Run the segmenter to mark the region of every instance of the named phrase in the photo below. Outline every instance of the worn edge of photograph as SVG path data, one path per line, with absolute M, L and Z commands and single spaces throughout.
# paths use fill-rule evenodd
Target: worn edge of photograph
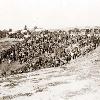
M 98 0 L 0 0 L 0 100 L 100 100 L 100 12 L 99 14 L 100 5 L 99 7 L 100 1 Z

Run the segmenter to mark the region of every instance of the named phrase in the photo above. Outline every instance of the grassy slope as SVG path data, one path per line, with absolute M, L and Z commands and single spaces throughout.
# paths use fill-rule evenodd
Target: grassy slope
M 7 38 L 3 38 L 1 39 L 0 40 L 0 52 L 3 50 L 5 50 L 9 48 L 10 48 L 10 46 L 19 42 L 20 40 L 21 42 L 21 39 Z M 17 61 L 11 64 L 10 64 L 6 61 L 1 64 L 0 65 L 0 75 L 2 71 L 11 71 L 9 70 L 12 69 L 14 70 L 23 66 Z M 10 72 L 8 72 L 8 73 L 9 73 Z

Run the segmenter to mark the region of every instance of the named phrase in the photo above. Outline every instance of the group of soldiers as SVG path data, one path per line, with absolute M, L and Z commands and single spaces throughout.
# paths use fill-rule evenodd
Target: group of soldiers
M 23 40 L 24 41 L 19 42 L 14 45 L 12 45 L 9 49 L 1 51 L 0 54 L 0 64 L 1 64 L 6 61 L 11 64 L 17 61 L 22 65 L 24 63 L 26 63 L 22 67 L 16 70 L 11 70 L 11 74 L 14 74 L 26 72 L 43 68 L 50 67 L 57 67 L 70 62 L 71 59 L 75 59 L 80 56 L 82 55 L 82 56 L 86 54 L 95 49 L 97 48 L 100 42 L 100 38 L 94 31 L 94 34 L 91 34 L 91 32 L 85 32 L 85 35 L 80 35 L 80 33 L 79 32 L 73 33 L 75 34 L 74 36 L 69 33 L 70 32 L 62 31 L 56 31 L 50 32 L 52 31 L 44 30 L 46 31 L 36 32 L 31 32 L 30 35 L 31 35 L 30 37 Z M 6 71 L 5 71 L 1 74 L 4 76 L 6 75 Z

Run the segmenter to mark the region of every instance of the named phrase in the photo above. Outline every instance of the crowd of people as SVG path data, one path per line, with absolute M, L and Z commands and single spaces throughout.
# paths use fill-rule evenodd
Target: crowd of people
M 80 56 L 83 56 L 93 50 L 97 48 L 95 47 L 98 47 L 100 43 L 100 38 L 99 33 L 87 31 L 85 31 L 85 35 L 84 33 L 82 36 L 81 31 L 74 31 L 74 35 L 70 34 L 72 33 L 68 31 L 57 30 L 59 31 L 51 31 L 45 30 L 43 31 L 37 32 L 33 32 L 29 33 L 30 37 L 26 38 L 24 38 L 24 40 L 15 44 L 16 45 L 12 45 L 9 49 L 1 51 L 0 54 L 0 64 L 1 64 L 6 61 L 11 64 L 15 62 L 19 62 L 21 65 L 25 64 L 22 67 L 15 70 L 11 70 L 11 74 L 16 74 L 26 72 L 43 68 L 52 67 L 57 67 L 65 64 L 70 62 L 72 60 L 70 59 L 75 59 Z M 4 76 L 6 75 L 6 71 L 5 71 L 1 74 Z

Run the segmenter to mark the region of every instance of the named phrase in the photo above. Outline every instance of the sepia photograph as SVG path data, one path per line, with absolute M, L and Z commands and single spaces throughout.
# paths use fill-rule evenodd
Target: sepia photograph
M 0 0 L 0 100 L 100 100 L 100 0 Z

